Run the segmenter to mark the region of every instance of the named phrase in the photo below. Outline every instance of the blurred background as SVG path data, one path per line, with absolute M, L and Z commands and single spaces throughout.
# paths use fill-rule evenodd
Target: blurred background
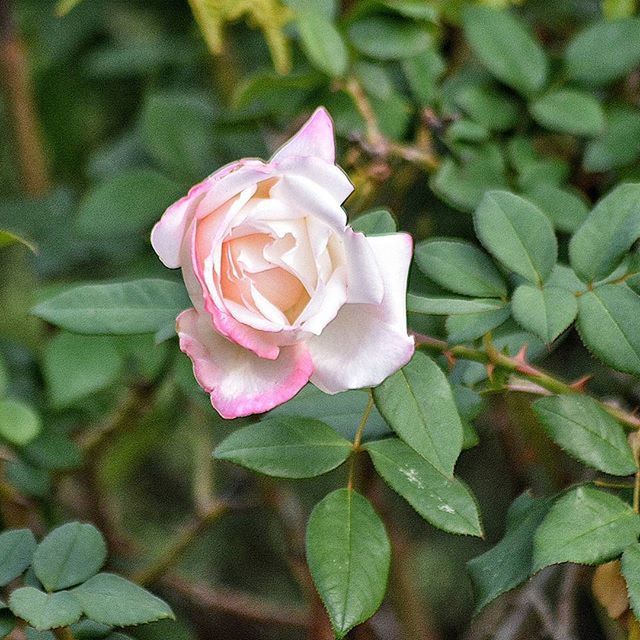
M 634 17 L 634 0 L 509 1 L 505 0 L 191 0 L 0 0 L 0 228 L 23 237 L 35 251 L 3 232 L 0 250 L 0 396 L 20 403 L 38 436 L 25 446 L 3 433 L 0 488 L 3 525 L 41 527 L 74 518 L 97 523 L 109 541 L 112 567 L 152 587 L 175 607 L 179 621 L 130 630 L 139 638 L 246 640 L 331 637 L 304 565 L 303 531 L 312 504 L 344 481 L 344 469 L 310 482 L 268 481 L 226 463 L 213 463 L 209 452 L 235 426 L 220 419 L 193 380 L 190 365 L 173 340 L 154 346 L 152 337 L 86 337 L 55 330 L 28 313 L 32 305 L 71 284 L 143 277 L 179 278 L 162 266 L 149 245 L 149 231 L 166 207 L 219 166 L 245 156 L 267 157 L 321 104 L 335 120 L 341 163 L 357 188 L 345 206 L 350 217 L 384 205 L 418 241 L 436 235 L 473 237 L 470 213 L 488 188 L 509 188 L 534 198 L 554 221 L 566 261 L 566 234 L 578 227 L 593 202 L 619 180 L 640 176 L 640 42 L 599 44 L 619 64 L 609 76 L 593 77 L 563 58 L 574 35 L 595 24 Z M 466 409 L 469 449 L 460 457 L 459 472 L 479 498 L 487 539 L 455 537 L 434 530 L 389 490 L 373 485 L 377 507 L 386 514 L 394 544 L 394 564 L 388 597 L 377 616 L 353 636 L 362 639 L 459 639 L 560 637 L 545 628 L 538 607 L 567 597 L 576 638 L 618 638 L 620 631 L 591 596 L 589 570 L 553 568 L 533 590 L 506 595 L 477 618 L 465 561 L 489 549 L 503 534 L 507 505 L 526 488 L 543 496 L 587 475 L 544 437 L 524 395 L 473 394 Z M 461 11 L 472 3 L 512 12 L 532 32 L 551 60 L 552 83 L 582 82 L 603 110 L 604 126 L 584 134 L 531 115 L 526 98 L 482 65 L 461 26 Z M 500 329 L 513 348 L 527 341 L 530 355 L 569 380 L 593 372 L 592 390 L 623 403 L 638 403 L 638 386 L 594 362 L 572 332 L 553 351 L 509 325 Z M 300 400 L 311 411 L 353 432 L 363 407 L 360 393 L 332 400 L 307 389 Z M 487 378 L 482 366 L 460 365 L 453 380 L 469 389 Z M 438 337 L 447 335 L 440 319 L 410 317 L 413 329 Z M 414 269 L 410 286 L 426 292 L 433 286 Z M 379 415 L 368 429 L 387 429 Z

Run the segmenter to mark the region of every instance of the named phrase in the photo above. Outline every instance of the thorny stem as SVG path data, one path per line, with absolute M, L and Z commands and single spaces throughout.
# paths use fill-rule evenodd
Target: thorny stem
M 581 385 L 567 383 L 526 362 L 520 357 L 511 357 L 499 351 L 492 342 L 489 334 L 485 335 L 484 350 L 462 345 L 451 346 L 445 341 L 429 336 L 415 334 L 418 348 L 437 352 L 444 355 L 451 361 L 459 359 L 478 362 L 489 366 L 507 371 L 534 384 L 528 386 L 516 387 L 516 390 L 543 395 L 549 392 L 556 394 L 574 394 L 585 393 Z M 618 407 L 596 399 L 602 409 L 627 426 L 636 429 L 640 429 L 640 418 L 633 413 Z
M 351 456 L 347 486 L 349 490 L 353 489 L 355 473 L 355 464 L 356 454 L 360 451 L 363 432 L 374 405 L 373 395 L 369 389 L 369 394 L 368 401 L 363 414 L 356 431 L 352 447 L 352 456 Z

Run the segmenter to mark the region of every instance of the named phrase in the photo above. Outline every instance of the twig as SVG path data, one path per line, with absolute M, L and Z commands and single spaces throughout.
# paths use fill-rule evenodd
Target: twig
M 358 454 L 361 448 L 361 443 L 363 432 L 374 405 L 373 397 L 370 389 L 369 391 L 368 401 L 356 431 L 352 447 L 352 452 L 350 461 L 347 486 L 349 490 L 353 489 L 355 474 L 356 455 Z
M 171 573 L 162 577 L 159 583 L 174 595 L 201 609 L 229 614 L 261 624 L 302 629 L 306 629 L 309 624 L 309 617 L 307 612 L 304 608 L 267 600 L 254 595 L 230 589 L 212 588 L 206 585 L 188 580 L 176 574 Z
M 361 142 L 361 147 L 373 156 L 385 159 L 391 157 L 396 157 L 419 166 L 428 171 L 434 171 L 440 164 L 432 149 L 422 149 L 415 145 L 409 145 L 389 140 L 382 134 L 373 108 L 362 87 L 359 82 L 354 76 L 349 76 L 344 83 L 344 90 L 350 95 L 365 123 L 366 135 L 366 140 Z
M 134 574 L 132 580 L 141 585 L 147 585 L 156 581 L 180 560 L 186 550 L 207 527 L 228 512 L 230 505 L 224 501 L 217 501 L 203 515 L 194 517 L 176 536 L 166 549 L 150 565 Z

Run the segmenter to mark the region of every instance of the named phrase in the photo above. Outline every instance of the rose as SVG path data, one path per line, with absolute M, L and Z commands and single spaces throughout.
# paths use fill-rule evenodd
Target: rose
M 327 393 L 377 385 L 409 360 L 414 350 L 413 339 L 407 335 L 405 301 L 407 275 L 412 251 L 411 236 L 400 233 L 368 237 L 349 228 L 341 204 L 354 189 L 345 174 L 336 165 L 332 122 L 325 109 L 319 108 L 301 130 L 266 163 L 251 158 L 229 164 L 192 188 L 186 196 L 168 208 L 151 233 L 152 245 L 163 263 L 170 268 L 182 267 L 183 277 L 194 307 L 183 312 L 176 320 L 181 349 L 191 358 L 197 383 L 210 394 L 213 405 L 223 417 L 230 418 L 266 411 L 294 396 L 309 381 Z

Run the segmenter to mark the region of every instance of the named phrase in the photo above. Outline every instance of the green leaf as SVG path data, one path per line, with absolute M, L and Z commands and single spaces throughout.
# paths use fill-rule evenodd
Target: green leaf
M 454 102 L 474 120 L 488 129 L 495 131 L 503 131 L 511 129 L 518 124 L 519 112 L 517 104 L 495 86 L 473 84 L 463 86 L 454 94 Z
M 483 126 L 471 120 L 465 119 L 459 119 L 449 125 L 446 131 L 446 139 L 450 144 L 458 142 L 483 142 L 489 139 L 491 134 L 489 130 Z
M 107 637 L 110 635 L 112 628 L 111 626 L 100 624 L 86 618 L 71 626 L 71 630 L 75 640 L 96 640 Z
M 582 295 L 578 300 L 579 308 L 577 327 L 582 340 L 589 350 L 606 364 L 620 371 L 640 376 L 640 297 L 625 285 L 603 285 Z
M 614 20 L 629 17 L 635 13 L 636 7 L 636 0 L 602 0 L 602 10 L 605 17 L 609 20 Z
M 343 638 L 350 629 L 371 617 L 379 607 L 385 593 L 390 564 L 391 551 L 384 525 L 367 500 L 356 492 L 348 489 L 338 489 L 327 496 L 315 506 L 309 519 L 306 536 L 307 559 L 312 578 L 328 612 L 332 624 L 338 638 Z
M 640 236 L 640 184 L 623 184 L 615 188 L 599 201 L 584 223 L 571 239 L 569 253 L 571 265 L 577 274 L 587 282 L 600 280 L 610 274 L 619 264 L 632 245 Z
M 65 291 L 39 304 L 33 309 L 33 313 L 51 323 L 73 332 L 88 334 L 131 334 L 150 333 L 160 331 L 168 324 L 174 324 L 177 316 L 181 311 L 191 306 L 186 290 L 180 283 L 157 279 L 141 279 L 122 283 L 83 285 Z
M 37 577 L 45 588 L 49 591 L 63 589 L 85 581 L 99 571 L 106 559 L 107 553 L 106 545 L 102 535 L 93 525 L 76 522 L 70 522 L 51 531 L 38 546 L 33 557 L 33 568 Z
M 589 26 L 575 36 L 566 49 L 565 60 L 567 71 L 570 77 L 590 84 L 601 85 L 625 76 L 640 62 L 640 18 L 628 18 L 614 21 L 601 20 Z
M 351 390 L 332 395 L 326 394 L 313 385 L 309 383 L 292 399 L 269 412 L 267 417 L 284 416 L 303 416 L 320 420 L 331 427 L 339 434 L 348 440 L 353 442 L 359 422 L 363 415 L 369 401 L 369 392 L 365 390 Z M 375 406 L 369 416 L 362 435 L 362 441 L 373 440 L 392 433 Z
M 471 6 L 466 9 L 463 16 L 463 23 L 465 35 L 474 52 L 494 76 L 520 93 L 530 95 L 538 91 L 545 85 L 548 65 L 544 51 L 523 26 L 521 22 L 507 12 L 480 6 Z
M 371 456 L 376 470 L 395 491 L 409 502 L 416 511 L 426 520 L 435 526 L 451 533 L 483 536 L 476 502 L 469 490 L 460 480 L 444 475 L 412 449 L 396 438 L 389 439 L 366 443 L 365 448 Z
M 550 221 L 540 209 L 520 196 L 504 191 L 492 191 L 485 195 L 474 215 L 475 228 L 479 239 L 488 250 L 510 270 L 537 284 L 544 282 L 550 274 L 557 260 L 557 241 Z
M 427 30 L 418 23 L 393 17 L 380 15 L 364 18 L 356 21 L 351 24 L 348 30 L 350 41 L 358 51 L 373 58 L 385 60 L 408 58 L 419 54 L 429 48 L 431 44 L 431 38 Z
M 604 129 L 604 113 L 598 100 L 590 94 L 571 89 L 559 89 L 546 94 L 529 105 L 529 109 L 534 119 L 542 126 L 554 131 L 580 136 L 594 137 Z
M 462 426 L 453 395 L 447 379 L 437 364 L 423 353 L 417 352 L 406 366 L 388 378 L 378 387 L 373 390 L 374 397 L 377 407 L 387 422 L 400 438 L 421 455 L 439 471 L 449 477 L 453 476 L 453 470 L 462 446 Z
M 624 550 L 621 561 L 621 571 L 626 581 L 628 597 L 632 610 L 637 618 L 640 614 L 640 543 L 636 543 L 629 546 Z
M 494 311 L 503 307 L 505 303 L 496 299 L 449 298 L 441 297 L 429 297 L 422 295 L 408 294 L 407 299 L 407 310 L 413 313 L 433 315 L 470 314 L 488 311 Z
M 462 211 L 471 212 L 477 207 L 486 191 L 508 187 L 504 162 L 499 148 L 492 144 L 486 144 L 481 147 L 466 150 L 463 159 L 459 162 L 450 157 L 445 157 L 436 171 L 431 177 L 430 184 L 433 191 L 443 200 L 452 206 Z
M 0 536 L 0 586 L 3 587 L 19 576 L 28 568 L 31 563 L 36 546 L 36 542 L 32 532 L 28 529 L 14 529 L 5 531 Z
M 12 444 L 20 446 L 25 445 L 38 436 L 42 428 L 42 422 L 40 416 L 29 406 L 20 401 L 11 399 L 0 400 L 0 436 Z
M 601 172 L 630 164 L 640 157 L 640 114 L 637 108 L 618 106 L 610 109 L 606 115 L 605 124 L 605 129 L 600 137 L 590 141 L 585 148 L 583 159 L 583 168 L 590 172 Z
M 214 128 L 215 121 L 210 98 L 180 90 L 149 95 L 146 99 L 141 117 L 141 131 L 146 150 L 153 159 L 161 168 L 180 180 L 189 181 L 200 179 L 209 174 L 213 168 L 222 163 L 217 161 L 215 153 L 217 149 Z
M 558 262 L 554 268 L 551 275 L 547 281 L 546 286 L 558 287 L 574 293 L 583 293 L 588 290 L 587 286 L 579 279 L 573 270 L 569 267 Z
M 478 248 L 470 243 L 452 240 L 429 240 L 418 245 L 415 250 L 415 259 L 421 270 L 431 279 L 439 285 L 456 293 L 477 297 L 499 297 L 506 296 L 507 290 L 506 283 L 490 258 Z
M 562 395 L 542 398 L 533 403 L 532 407 L 549 436 L 562 448 L 586 464 L 608 474 L 625 476 L 636 472 L 636 465 L 623 428 L 613 417 L 603 410 L 593 398 L 582 395 Z
M 556 229 L 569 233 L 574 233 L 583 224 L 589 213 L 588 207 L 584 199 L 577 194 L 552 184 L 537 184 L 526 191 L 526 198 L 539 207 L 549 218 Z
M 119 576 L 108 573 L 99 573 L 77 587 L 71 592 L 79 601 L 86 616 L 96 622 L 108 625 L 119 626 L 125 626 L 143 624 L 166 618 L 174 619 L 172 609 L 164 602 L 141 587 Z
M 523 494 L 514 501 L 509 510 L 506 532 L 502 540 L 488 551 L 474 558 L 467 563 L 468 570 L 471 577 L 476 595 L 476 613 L 499 596 L 523 583 L 533 572 L 533 542 L 535 531 L 546 515 L 551 505 L 550 499 L 534 499 L 527 494 Z
M 37 253 L 37 248 L 33 243 L 19 235 L 8 230 L 0 229 L 0 248 L 14 244 L 20 244 L 26 247 L 33 253 Z
M 166 208 L 183 195 L 183 188 L 171 180 L 156 172 L 148 169 L 137 169 L 122 173 L 101 183 L 90 191 L 81 204 L 78 215 L 77 224 L 82 234 L 93 238 L 104 239 L 122 237 L 149 227 L 158 220 Z
M 118 379 L 123 363 L 122 359 L 112 340 L 106 337 L 91 337 L 66 333 L 60 333 L 47 344 L 44 355 L 43 368 L 49 396 L 53 407 L 58 408 L 65 407 L 94 392 L 109 386 Z
M 339 466 L 350 456 L 352 446 L 350 442 L 341 437 L 329 426 L 318 420 L 300 417 L 274 417 L 237 430 L 229 436 L 215 449 L 214 456 L 218 459 L 227 460 L 261 473 L 272 476 L 290 478 L 308 478 L 323 474 Z
M 342 37 L 334 24 L 320 11 L 309 8 L 297 14 L 297 26 L 300 34 L 303 47 L 310 61 L 315 67 L 333 77 L 340 77 L 346 73 L 348 65 L 348 53 Z
M 363 233 L 366 235 L 375 235 L 393 233 L 397 231 L 397 225 L 394 217 L 389 211 L 382 209 L 364 213 L 351 222 L 351 226 L 354 231 Z
M 522 327 L 541 338 L 545 343 L 550 344 L 574 321 L 578 310 L 578 304 L 573 293 L 564 289 L 545 285 L 542 289 L 528 284 L 522 284 L 514 292 L 511 305 L 513 316 Z
M 444 73 L 446 66 L 443 59 L 438 52 L 430 48 L 416 56 L 405 58 L 401 62 L 403 71 L 406 77 L 411 92 L 418 103 L 422 105 L 431 105 L 435 100 L 439 92 L 438 81 L 439 77 Z
M 537 571 L 548 565 L 566 562 L 572 562 L 582 564 L 600 564 L 616 557 L 629 545 L 636 542 L 640 532 L 640 518 L 627 503 L 612 495 L 588 486 L 580 486 L 557 500 L 536 532 L 534 543 L 534 570 Z
M 449 342 L 455 344 L 474 340 L 481 337 L 488 332 L 503 324 L 511 316 L 511 305 L 504 305 L 506 306 L 493 310 L 474 313 L 452 315 L 447 318 L 445 324 Z
M 17 616 L 25 620 L 38 631 L 56 628 L 69 625 L 77 621 L 82 613 L 81 605 L 78 601 L 70 592 L 62 591 L 55 593 L 45 593 L 33 587 L 23 587 L 15 590 L 11 593 L 9 604 L 11 611 Z

